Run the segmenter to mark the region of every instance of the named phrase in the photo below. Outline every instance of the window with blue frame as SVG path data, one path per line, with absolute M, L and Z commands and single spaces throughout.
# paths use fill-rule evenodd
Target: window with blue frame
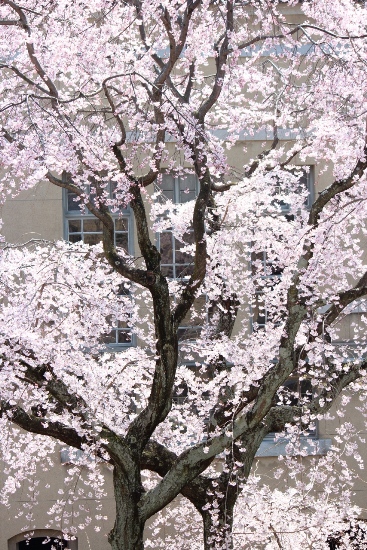
M 280 282 L 282 275 L 282 268 L 274 261 L 269 261 L 266 250 L 252 254 L 251 263 L 252 275 L 257 278 L 255 297 L 251 309 L 251 326 L 253 331 L 266 328 L 266 325 L 270 320 L 274 325 L 282 321 L 277 312 L 269 308 L 266 301 L 266 294 Z M 290 171 L 298 177 L 298 186 L 295 190 L 306 194 L 304 205 L 307 210 L 310 209 L 314 200 L 314 166 L 297 166 Z M 276 195 L 283 197 L 280 199 L 275 199 L 274 203 L 281 207 L 281 215 L 284 215 L 287 219 L 291 220 L 290 209 L 290 204 L 286 202 L 287 189 L 282 189 L 281 183 L 276 189 Z
M 87 208 L 82 206 L 76 194 L 68 190 L 64 190 L 63 202 L 64 210 L 64 236 L 66 240 L 72 243 L 81 242 L 91 245 L 95 245 L 102 241 L 103 233 L 102 222 L 89 212 Z M 116 248 L 122 248 L 127 253 L 133 254 L 132 229 L 132 217 L 129 207 L 116 213 L 110 212 L 114 221 L 114 240 Z M 126 321 L 116 320 L 111 317 L 109 320 L 112 328 L 110 333 L 106 334 L 102 341 L 106 344 L 113 347 L 128 346 L 133 344 L 132 332 Z M 122 284 L 117 295 L 124 299 L 129 295 L 129 290 L 127 286 Z M 112 189 L 110 188 L 107 193 L 112 194 Z
M 173 236 L 172 230 L 168 229 L 157 234 L 158 247 L 161 254 L 161 267 L 163 275 L 173 279 L 182 279 L 189 278 L 193 270 L 193 259 L 191 255 L 184 251 L 185 246 L 193 244 L 194 238 L 192 229 L 189 229 L 183 237 L 183 243 Z M 168 200 L 175 204 L 182 204 L 194 200 L 198 192 L 198 178 L 193 174 L 178 177 L 163 173 L 160 187 L 161 193 L 158 199 L 163 203 Z
M 271 291 L 281 280 L 283 268 L 274 261 L 270 261 L 266 251 L 257 252 L 252 254 L 251 263 L 252 275 L 262 283 L 257 285 L 254 299 L 251 309 L 251 325 L 252 331 L 262 330 L 266 330 L 266 326 L 269 322 L 276 326 L 282 321 L 281 315 L 275 309 L 268 306 L 266 299 L 267 292 Z M 278 392 L 277 405 L 297 406 L 307 402 L 312 398 L 312 391 L 311 381 L 306 378 L 301 378 L 296 374 L 288 378 Z M 298 176 L 298 188 L 295 190 L 301 193 L 307 192 L 304 205 L 306 209 L 310 209 L 314 199 L 314 166 L 300 166 L 292 169 L 292 173 Z M 276 190 L 276 194 L 282 196 L 281 200 L 276 199 L 278 204 L 281 208 L 281 215 L 288 216 L 290 209 L 290 204 L 286 202 L 287 191 L 279 185 Z M 317 437 L 317 428 L 312 426 L 308 432 L 307 437 L 313 439 Z M 273 441 L 275 434 L 271 433 L 266 436 L 265 440 Z
M 174 237 L 172 230 L 166 229 L 157 235 L 157 245 L 160 251 L 161 257 L 161 267 L 163 275 L 171 279 L 177 279 L 184 285 L 191 275 L 193 271 L 193 256 L 184 250 L 186 246 L 194 243 L 194 237 L 192 228 L 189 228 L 181 241 Z M 158 199 L 163 205 L 168 200 L 175 204 L 182 204 L 194 200 L 198 194 L 199 186 L 199 182 L 196 174 L 187 174 L 183 176 L 174 176 L 170 174 L 163 174 L 161 183 L 157 189 L 161 192 Z M 202 329 L 202 316 L 203 311 L 206 307 L 206 295 L 200 295 L 196 299 L 191 310 L 186 316 L 178 330 L 178 337 L 180 342 L 195 341 L 198 337 Z
M 310 165 L 303 166 L 296 166 L 289 171 L 298 178 L 298 184 L 294 187 L 292 185 L 292 191 L 300 194 L 305 193 L 304 207 L 308 210 L 310 209 L 314 200 L 314 166 Z M 282 199 L 279 200 L 275 199 L 274 203 L 281 207 L 282 213 L 287 214 L 290 210 L 290 205 L 287 201 L 287 195 L 290 191 L 288 189 L 283 187 L 280 181 L 276 188 L 276 195 L 281 195 Z

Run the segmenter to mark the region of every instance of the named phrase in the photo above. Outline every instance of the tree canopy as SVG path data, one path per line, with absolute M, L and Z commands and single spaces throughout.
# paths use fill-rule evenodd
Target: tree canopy
M 366 12 L 364 6 L 351 0 L 294 2 L 186 0 L 67 1 L 3 0 L 0 6 L 1 197 L 3 202 L 43 180 L 61 188 L 80 217 L 93 215 L 100 228 L 102 244 L 82 243 L 82 229 L 74 229 L 74 242 L 4 244 L 1 253 L 0 367 L 1 456 L 9 465 L 9 478 L 1 493 L 4 502 L 30 474 L 29 465 L 48 461 L 56 441 L 85 452 L 71 469 L 70 480 L 83 467 L 88 470 L 87 483 L 99 498 L 103 490 L 101 464 L 109 464 L 113 469 L 117 519 L 108 539 L 113 550 L 142 549 L 144 523 L 182 494 L 201 517 L 199 549 L 233 548 L 233 525 L 244 548 L 269 543 L 268 548 L 282 547 L 281 518 L 302 533 L 285 543 L 294 549 L 309 544 L 322 548 L 335 522 L 357 514 L 351 503 L 349 469 L 337 447 L 311 466 L 300 483 L 302 444 L 308 438 L 317 455 L 317 441 L 309 437 L 337 400 L 342 414 L 352 393 L 362 399 L 356 415 L 363 416 L 366 406 L 366 358 L 365 319 L 361 313 L 351 342 L 341 342 L 340 325 L 358 307 L 363 312 L 367 287 L 366 250 L 367 145 L 366 122 Z M 249 472 L 264 436 L 276 432 L 288 437 L 287 458 L 280 466 L 293 472 L 295 483 L 288 493 L 270 492 Z M 133 214 L 137 238 L 136 248 L 117 239 L 117 224 L 129 209 Z M 116 326 L 128 333 L 136 346 L 109 347 L 105 342 Z M 347 425 L 338 435 L 359 463 L 352 427 Z M 57 519 L 60 509 L 79 500 L 72 488 L 53 510 Z M 330 474 L 336 462 L 341 465 L 338 479 Z M 328 506 L 316 495 L 322 485 Z M 66 537 L 77 532 L 62 524 Z M 142 471 L 158 474 L 144 481 Z

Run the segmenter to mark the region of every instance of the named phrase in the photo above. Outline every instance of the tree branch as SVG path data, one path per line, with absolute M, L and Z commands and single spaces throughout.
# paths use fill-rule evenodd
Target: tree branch
M 294 29 L 293 29 L 287 33 L 272 34 L 266 35 L 259 35 L 248 41 L 240 43 L 237 48 L 241 50 L 253 45 L 261 41 L 265 41 L 271 39 L 275 40 L 285 38 L 293 35 L 307 28 L 319 31 L 321 33 L 332 37 L 337 39 L 346 40 L 353 40 L 366 38 L 367 34 L 359 35 L 338 35 L 330 31 L 323 29 L 318 26 L 310 24 L 304 24 L 300 25 L 296 25 Z M 233 48 L 229 48 L 225 53 L 228 54 L 234 52 Z
M 65 425 L 60 422 L 51 421 L 29 414 L 19 406 L 10 405 L 10 404 L 0 400 L 0 416 L 6 415 L 10 421 L 16 424 L 23 429 L 29 432 L 54 438 L 68 445 L 78 449 L 82 448 L 83 443 L 86 443 L 86 438 L 79 435 L 76 430 Z
M 173 313 L 174 322 L 177 328 L 195 301 L 196 294 L 202 283 L 205 277 L 207 260 L 207 247 L 205 235 L 205 216 L 211 193 L 211 181 L 209 169 L 206 168 L 204 175 L 199 178 L 200 184 L 200 191 L 195 203 L 193 218 L 193 225 L 195 245 L 195 252 L 193 273 L 184 289 Z M 200 167 L 196 166 L 197 173 L 200 173 Z
M 53 99 L 58 98 L 58 92 L 56 87 L 52 81 L 44 70 L 39 61 L 35 53 L 34 44 L 31 42 L 26 41 L 26 46 L 27 50 L 30 60 L 36 71 L 39 76 L 46 85 Z M 3 0 L 2 4 L 7 4 L 18 14 L 20 19 L 19 23 L 22 28 L 27 32 L 28 36 L 31 36 L 31 29 L 29 25 L 26 17 L 22 8 L 15 3 L 11 0 Z M 53 105 L 56 106 L 56 105 L 53 101 Z
M 106 206 L 103 211 L 95 207 L 91 201 L 84 201 L 82 190 L 77 186 L 71 182 L 66 180 L 61 180 L 48 172 L 46 177 L 50 182 L 59 187 L 67 189 L 73 192 L 81 198 L 82 202 L 94 216 L 100 219 L 103 225 L 103 245 L 106 258 L 115 271 L 127 279 L 144 287 L 150 287 L 151 281 L 146 271 L 128 266 L 125 258 L 117 253 L 114 243 L 114 227 L 113 220 Z
M 214 85 L 210 95 L 198 110 L 197 117 L 200 123 L 203 124 L 206 115 L 218 99 L 221 93 L 225 74 L 225 69 L 229 52 L 228 50 L 229 38 L 233 30 L 234 1 L 230 0 L 227 0 L 226 5 L 226 26 L 225 35 L 220 48 L 219 53 L 216 45 L 215 48 L 217 50 L 216 65 L 217 66 Z
M 35 82 L 25 75 L 15 67 L 11 65 L 4 64 L 0 64 L 0 68 L 2 68 L 10 70 L 13 72 L 23 80 L 32 86 L 36 87 L 39 90 L 43 92 L 41 93 L 49 94 L 48 90 L 44 88 L 40 85 Z

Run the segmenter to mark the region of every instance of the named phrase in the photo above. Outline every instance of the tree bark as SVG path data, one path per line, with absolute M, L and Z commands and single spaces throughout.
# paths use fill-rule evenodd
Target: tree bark
M 234 505 L 228 505 L 225 507 L 221 506 L 217 509 L 202 511 L 201 513 L 203 521 L 204 533 L 204 550 L 233 550 L 233 538 L 232 534 L 233 520 L 233 513 Z
M 143 550 L 144 546 L 143 539 L 144 523 L 140 517 L 138 505 L 143 489 L 138 471 L 135 475 L 129 476 L 118 467 L 115 466 L 113 478 L 115 499 L 116 503 L 116 515 L 114 527 L 110 532 L 108 537 L 112 550 Z

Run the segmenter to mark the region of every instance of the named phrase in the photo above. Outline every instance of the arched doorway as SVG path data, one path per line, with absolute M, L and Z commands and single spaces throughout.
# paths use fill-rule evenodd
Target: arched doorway
M 32 537 L 32 539 L 23 541 L 17 543 L 17 550 L 65 550 L 69 548 L 67 541 L 63 539 L 56 538 L 52 537 L 49 539 L 45 539 L 45 537 Z
M 28 534 L 32 537 L 28 540 L 25 532 L 14 536 L 8 540 L 8 550 L 78 550 L 77 540 L 68 541 L 64 539 L 61 532 L 53 530 L 43 529 L 37 529 Z

